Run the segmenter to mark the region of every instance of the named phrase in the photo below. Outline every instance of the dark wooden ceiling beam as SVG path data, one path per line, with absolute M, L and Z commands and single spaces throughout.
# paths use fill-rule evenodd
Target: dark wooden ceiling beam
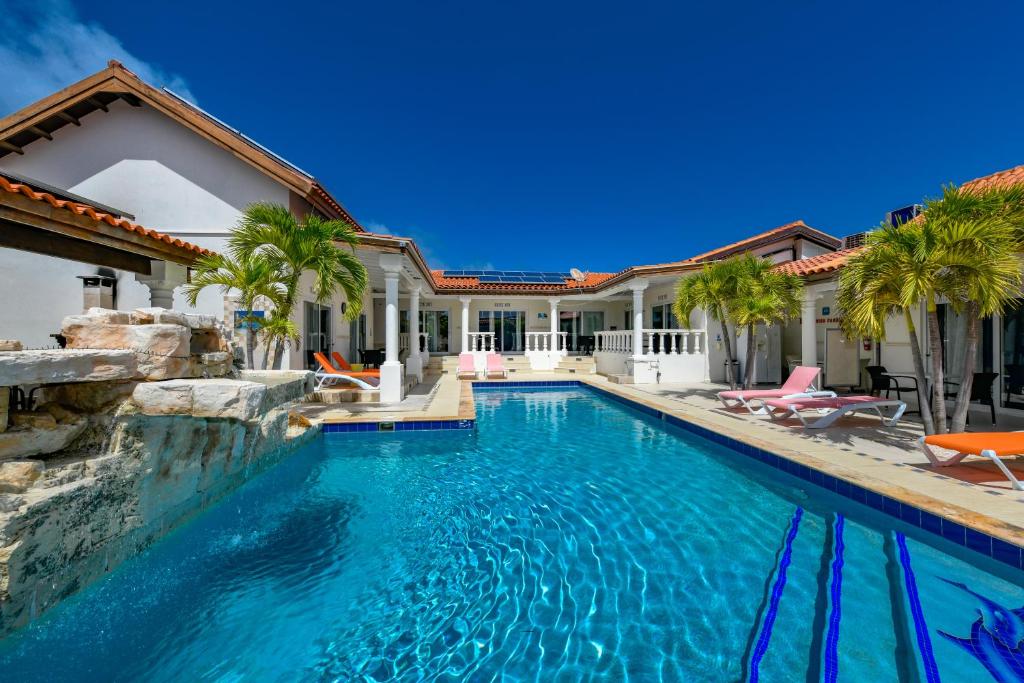
M 85 99 L 89 103 L 107 113 L 109 112 L 108 106 L 104 104 L 97 99 L 93 97 L 89 97 Z
M 48 141 L 52 141 L 53 139 L 52 135 L 48 132 L 37 126 L 29 126 L 28 130 L 48 140 Z
M 77 118 L 73 116 L 65 111 L 59 111 L 55 113 L 58 117 L 64 120 L 77 126 L 81 126 L 81 121 Z
M 97 243 L 37 229 L 14 222 L 0 219 L 0 246 L 13 249 L 128 271 L 145 275 L 151 274 L 151 262 L 150 258 Z
M 24 150 L 19 146 L 9 142 L 5 140 L 0 140 L 0 147 L 16 153 L 20 155 L 24 155 Z

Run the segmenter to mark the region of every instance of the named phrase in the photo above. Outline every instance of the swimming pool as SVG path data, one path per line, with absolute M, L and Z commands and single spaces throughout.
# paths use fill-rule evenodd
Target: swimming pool
M 1015 680 L 1022 676 L 1022 575 L 883 515 L 620 405 L 584 388 L 476 390 L 476 431 L 325 435 L 105 579 L 0 643 L 0 670 L 5 681 L 96 680 L 490 680 L 503 674 L 516 680 L 853 680 Z

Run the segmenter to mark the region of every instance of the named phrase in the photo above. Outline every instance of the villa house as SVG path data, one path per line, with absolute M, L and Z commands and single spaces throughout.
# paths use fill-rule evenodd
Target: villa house
M 763 256 L 805 279 L 807 285 L 801 319 L 736 338 L 742 373 L 753 372 L 756 382 L 779 382 L 794 364 L 823 366 L 823 382 L 831 386 L 865 386 L 865 366 L 882 364 L 895 373 L 912 369 L 903 321 L 894 321 L 885 342 L 844 338 L 834 300 L 838 272 L 859 245 L 858 236 L 844 240 L 796 220 L 726 246 L 675 262 L 628 267 L 616 273 L 432 270 L 413 239 L 369 232 L 311 175 L 169 91 L 150 86 L 115 61 L 105 69 L 0 121 L 0 180 L 71 201 L 209 250 L 220 250 L 244 208 L 255 200 L 282 203 L 299 215 L 314 212 L 351 223 L 361 234 L 357 255 L 369 270 L 370 284 L 359 320 L 346 323 L 344 296 L 317 303 L 306 282 L 295 320 L 304 337 L 301 346 L 291 350 L 286 367 L 310 367 L 312 351 L 338 351 L 355 362 L 363 351 L 383 349 L 381 402 L 396 403 L 440 356 L 472 352 L 481 368 L 487 353 L 501 353 L 516 370 L 599 372 L 624 382 L 722 382 L 726 373 L 720 326 L 699 312 L 679 322 L 671 310 L 675 283 L 709 262 L 745 252 Z M 96 266 L 97 260 L 73 260 L 74 251 L 24 250 L 0 230 L 0 277 L 9 292 L 23 292 L 0 306 L 0 337 L 16 337 L 32 348 L 49 345 L 62 317 L 96 304 L 126 310 L 150 304 L 189 310 L 178 288 L 187 281 L 187 263 L 154 260 L 148 269 Z M 1024 406 L 1024 319 L 1015 314 L 985 323 L 979 366 L 1001 373 L 999 394 L 1007 407 Z M 235 301 L 210 289 L 202 294 L 195 309 L 234 324 Z M 954 312 L 941 311 L 950 354 L 961 344 Z M 1024 181 L 1024 167 L 976 180 L 974 184 Z M 754 368 L 741 367 L 748 342 L 757 345 Z M 10 194 L 0 191 L 0 210 L 8 206 Z

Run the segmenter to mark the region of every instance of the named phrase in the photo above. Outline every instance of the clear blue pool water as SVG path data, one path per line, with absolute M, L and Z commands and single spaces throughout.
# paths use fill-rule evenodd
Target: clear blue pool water
M 435 432 L 326 435 L 82 593 L 0 643 L 0 679 L 6 681 L 279 681 L 417 680 L 806 681 L 928 681 L 917 625 L 922 625 L 942 681 L 1017 680 L 1020 676 L 1022 577 L 1004 567 L 967 563 L 968 555 L 866 508 L 759 465 L 744 456 L 656 422 L 584 390 L 477 391 L 478 428 L 475 433 Z M 908 597 L 907 565 L 911 570 L 919 607 Z M 973 651 L 955 639 L 973 639 Z

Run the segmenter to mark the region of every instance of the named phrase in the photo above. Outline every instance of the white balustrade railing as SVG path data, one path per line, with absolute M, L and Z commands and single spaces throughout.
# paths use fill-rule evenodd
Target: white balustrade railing
M 399 333 L 399 347 L 401 352 L 409 351 L 410 347 L 410 333 Z M 424 332 L 420 332 L 419 335 L 420 342 L 418 351 L 422 352 L 427 350 L 428 346 L 429 335 Z
M 469 351 L 481 351 L 494 352 L 496 348 L 495 339 L 495 333 L 491 332 L 468 332 Z
M 613 331 L 599 331 L 595 333 L 595 352 L 603 352 L 627 354 L 631 354 L 633 350 L 633 333 L 629 330 L 617 330 Z
M 665 355 L 702 354 L 706 353 L 706 331 L 686 329 L 643 329 L 641 335 L 643 346 L 642 355 L 659 356 Z M 633 331 L 629 330 L 617 330 L 596 332 L 596 352 L 633 354 Z
M 567 350 L 567 332 L 533 331 L 527 331 L 526 334 L 524 352 L 547 352 L 552 351 L 563 352 Z

